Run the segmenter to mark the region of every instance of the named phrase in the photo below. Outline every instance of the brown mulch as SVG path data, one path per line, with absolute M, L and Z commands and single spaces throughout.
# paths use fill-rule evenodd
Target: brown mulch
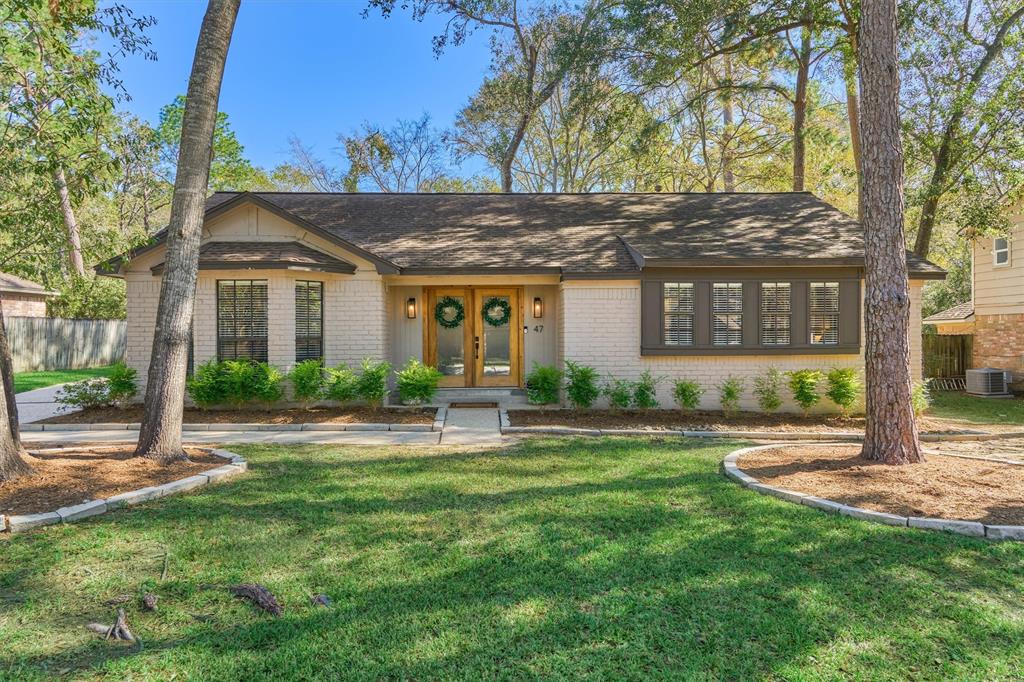
M 539 409 L 535 410 L 512 410 L 508 412 L 512 426 L 542 426 L 596 429 L 636 429 L 659 430 L 721 431 L 734 430 L 785 432 L 862 432 L 864 428 L 864 417 L 843 417 L 835 415 L 766 414 L 746 411 L 730 417 L 720 412 L 704 411 L 684 412 L 677 410 L 649 410 L 645 411 L 600 409 L 582 410 Z M 918 418 L 919 431 L 929 433 L 978 432 L 989 428 L 926 417 Z
M 309 409 L 296 408 L 275 410 L 241 409 L 208 410 L 188 409 L 184 411 L 184 423 L 250 423 L 273 424 L 320 423 L 347 424 L 351 423 L 428 424 L 433 422 L 437 409 L 421 408 L 396 409 L 386 407 L 375 410 L 365 407 L 314 407 Z M 51 417 L 41 421 L 47 423 L 89 424 L 94 423 L 139 423 L 142 419 L 142 406 L 134 406 L 126 408 L 97 408 Z
M 799 445 L 759 451 L 741 457 L 737 464 L 747 474 L 766 484 L 800 492 L 858 507 L 901 515 L 977 521 L 990 524 L 1024 525 L 1024 466 L 930 454 L 924 463 L 901 466 L 889 466 L 860 458 L 858 445 Z
M 133 446 L 102 448 L 72 448 L 59 452 L 39 453 L 25 456 L 25 460 L 35 469 L 36 474 L 11 481 L 0 482 L 0 514 L 13 515 L 47 512 L 60 508 L 185 478 L 225 464 L 225 460 L 199 449 L 185 448 L 189 460 L 166 465 L 133 455 Z

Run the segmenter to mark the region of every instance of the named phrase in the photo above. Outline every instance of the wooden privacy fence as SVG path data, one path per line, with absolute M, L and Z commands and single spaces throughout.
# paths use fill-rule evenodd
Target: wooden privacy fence
M 11 317 L 5 319 L 15 372 L 83 368 L 107 365 L 123 360 L 126 346 L 126 320 L 98 320 L 28 317 Z
M 972 344 L 973 337 L 969 335 L 948 335 L 926 334 L 922 339 L 923 370 L 926 379 L 964 377 L 965 371 L 971 366 Z

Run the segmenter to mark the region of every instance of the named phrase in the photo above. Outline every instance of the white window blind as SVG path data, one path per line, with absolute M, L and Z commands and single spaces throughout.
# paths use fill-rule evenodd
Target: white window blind
M 714 283 L 712 289 L 712 311 L 713 315 L 712 344 L 717 345 L 741 345 L 743 338 L 742 327 L 743 319 L 743 283 Z
M 761 344 L 766 345 L 789 345 L 791 341 L 791 283 L 770 283 L 766 282 L 761 284 Z
M 692 345 L 694 341 L 694 285 L 690 283 L 665 283 L 663 289 L 664 311 L 664 324 L 663 335 L 665 345 Z
M 217 282 L 217 352 L 219 360 L 238 359 L 247 359 L 255 361 L 268 361 L 268 325 L 267 280 L 222 280 Z
M 839 284 L 835 282 L 812 282 L 809 286 L 809 314 L 810 344 L 835 345 L 839 343 Z
M 321 359 L 323 355 L 323 283 L 316 281 L 295 281 L 295 335 L 296 363 L 311 359 Z

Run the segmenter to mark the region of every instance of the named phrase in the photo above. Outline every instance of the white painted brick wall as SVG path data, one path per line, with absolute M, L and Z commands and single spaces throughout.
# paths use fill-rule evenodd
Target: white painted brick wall
M 757 410 L 756 400 L 752 393 L 753 379 L 763 374 L 772 365 L 782 371 L 817 368 L 826 371 L 834 367 L 853 367 L 863 370 L 863 355 L 830 355 L 646 356 L 640 356 L 640 285 L 632 283 L 616 287 L 576 285 L 562 286 L 561 293 L 563 315 L 560 321 L 563 331 L 560 360 L 571 360 L 594 366 L 604 376 L 635 380 L 645 369 L 663 379 L 658 387 L 658 398 L 663 408 L 673 407 L 672 388 L 675 379 L 696 380 L 705 390 L 701 404 L 704 409 L 719 409 L 717 386 L 729 376 L 741 377 L 746 384 L 741 409 Z M 920 317 L 921 287 L 915 282 L 911 289 L 912 304 L 911 346 L 914 375 L 919 377 L 921 364 Z M 789 398 L 788 387 L 781 391 L 786 399 L 785 410 L 799 411 Z M 824 400 L 819 409 L 826 409 L 831 405 Z

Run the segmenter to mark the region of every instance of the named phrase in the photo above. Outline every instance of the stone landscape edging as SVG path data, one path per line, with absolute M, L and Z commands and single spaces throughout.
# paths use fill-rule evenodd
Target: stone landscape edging
M 17 533 L 52 524 L 73 522 L 112 510 L 188 491 L 212 483 L 232 478 L 246 471 L 248 467 L 247 461 L 236 453 L 222 449 L 196 448 L 229 461 L 228 463 L 185 478 L 118 494 L 105 499 L 92 500 L 79 504 L 62 507 L 50 512 L 22 515 L 0 516 L 0 532 Z M 52 448 L 32 452 L 46 453 L 51 452 L 67 452 L 67 448 Z
M 851 506 L 800 492 L 765 484 L 741 470 L 737 464 L 738 459 L 744 455 L 767 449 L 776 449 L 784 443 L 746 447 L 736 450 L 727 455 L 722 463 L 723 473 L 730 479 L 751 490 L 789 502 L 866 521 L 888 525 L 933 530 L 940 530 L 975 537 L 982 537 L 993 540 L 1013 540 L 1024 541 L 1024 525 L 995 525 L 971 521 L 930 517 L 908 517 Z

